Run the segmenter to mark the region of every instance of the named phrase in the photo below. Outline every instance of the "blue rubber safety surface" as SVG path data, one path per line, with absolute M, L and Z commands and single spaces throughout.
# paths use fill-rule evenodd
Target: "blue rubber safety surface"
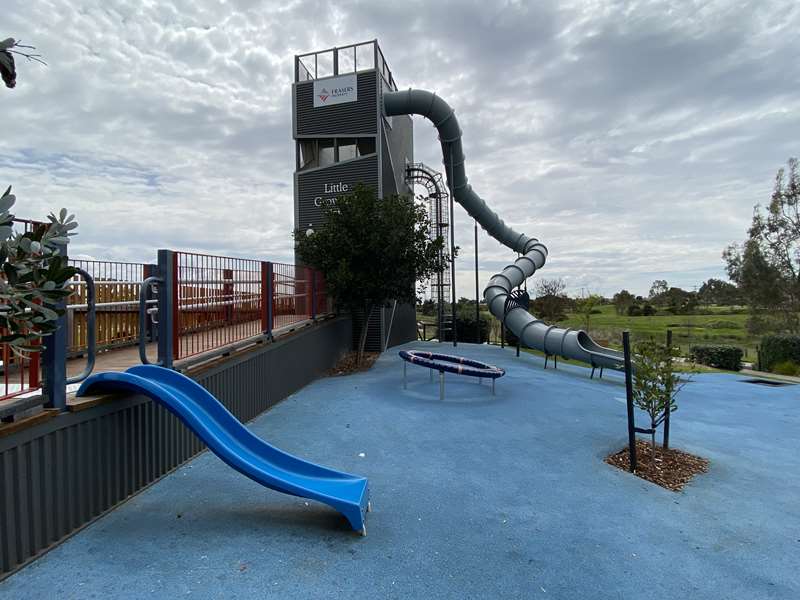
M 457 353 L 507 369 L 492 397 L 488 382 L 446 375 L 447 398 L 442 402 L 425 369 L 408 369 L 408 390 L 402 390 L 402 363 L 395 350 L 385 353 L 368 373 L 317 380 L 250 424 L 253 433 L 300 457 L 369 477 L 373 507 L 364 539 L 351 531 L 342 515 L 325 505 L 272 492 L 238 474 L 207 452 L 124 504 L 0 585 L 1 598 L 493 598 L 797 599 L 800 592 L 800 386 L 771 388 L 741 382 L 744 377 L 721 374 L 698 375 L 682 390 L 672 422 L 672 445 L 711 459 L 711 469 L 679 493 L 670 492 L 603 463 L 603 457 L 627 444 L 622 374 L 607 371 L 602 381 L 588 379 L 589 369 L 560 364 L 557 370 L 543 370 L 543 359 L 493 347 L 459 344 Z M 401 348 L 452 352 L 452 347 L 415 342 Z

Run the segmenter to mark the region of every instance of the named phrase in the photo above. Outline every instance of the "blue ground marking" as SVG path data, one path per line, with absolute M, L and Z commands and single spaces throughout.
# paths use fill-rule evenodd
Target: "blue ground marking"
M 402 363 L 395 350 L 385 353 L 370 372 L 348 377 L 322 379 L 305 388 L 251 424 L 254 432 L 288 452 L 369 477 L 374 507 L 365 539 L 349 531 L 345 519 L 329 507 L 268 491 L 231 470 L 209 452 L 202 455 L 1 584 L 1 598 L 449 598 L 800 598 L 800 386 L 772 388 L 741 383 L 736 375 L 701 374 L 683 389 L 672 423 L 672 445 L 711 459 L 711 472 L 694 480 L 683 493 L 672 493 L 602 463 L 604 457 L 627 443 L 622 375 L 607 370 L 603 380 L 589 380 L 587 369 L 568 365 L 543 371 L 543 358 L 461 343 L 457 353 L 508 369 L 492 397 L 487 382 L 447 375 L 447 399 L 438 400 L 438 382 L 423 369 L 408 369 L 408 390 L 402 391 Z M 412 343 L 402 348 L 451 351 L 447 345 Z

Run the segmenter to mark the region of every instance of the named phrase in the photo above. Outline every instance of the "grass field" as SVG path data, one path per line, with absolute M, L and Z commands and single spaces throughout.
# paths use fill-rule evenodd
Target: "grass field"
M 588 330 L 591 336 L 600 344 L 614 348 L 621 348 L 622 331 L 626 329 L 630 330 L 633 341 L 650 337 L 665 339 L 667 328 L 673 331 L 673 343 L 680 348 L 683 355 L 688 355 L 690 346 L 696 344 L 720 344 L 737 346 L 743 349 L 745 361 L 755 361 L 759 338 L 748 334 L 745 326 L 747 318 L 746 309 L 742 307 L 717 306 L 701 309 L 703 314 L 675 315 L 661 312 L 652 316 L 619 316 L 612 305 L 598 307 L 600 314 L 591 315 Z M 567 327 L 587 329 L 582 316 L 572 313 L 557 324 Z M 481 316 L 491 319 L 491 340 L 499 339 L 499 327 L 496 320 L 484 309 Z M 418 314 L 418 320 L 428 323 L 434 323 L 436 318 Z M 429 337 L 435 331 L 435 327 L 428 326 Z

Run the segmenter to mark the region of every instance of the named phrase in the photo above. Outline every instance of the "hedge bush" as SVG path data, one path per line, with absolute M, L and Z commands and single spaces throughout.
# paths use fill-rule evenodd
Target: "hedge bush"
M 741 361 L 743 354 L 742 349 L 734 346 L 714 345 L 695 345 L 690 348 L 692 360 L 701 364 L 717 368 L 737 371 L 741 369 Z
M 487 319 L 481 318 L 480 323 L 480 339 L 477 339 L 476 324 L 474 317 L 471 319 L 467 319 L 459 317 L 456 320 L 457 335 L 458 341 L 469 343 L 483 343 L 488 342 L 489 336 L 489 324 Z M 443 332 L 442 341 L 452 341 L 452 331 L 448 329 Z
M 794 335 L 767 335 L 762 338 L 760 346 L 760 354 L 761 368 L 770 371 L 776 364 L 788 361 L 792 361 L 796 363 L 800 363 L 800 336 Z
M 800 365 L 791 360 L 787 360 L 775 364 L 772 368 L 772 372 L 781 375 L 796 376 L 800 375 Z

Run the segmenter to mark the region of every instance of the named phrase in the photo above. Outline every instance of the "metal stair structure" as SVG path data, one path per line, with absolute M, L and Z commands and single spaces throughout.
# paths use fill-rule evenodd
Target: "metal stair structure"
M 452 256 L 450 240 L 450 198 L 447 186 L 444 181 L 442 174 L 422 163 L 409 163 L 406 168 L 405 178 L 408 185 L 413 189 L 414 185 L 424 186 L 427 195 L 418 197 L 424 202 L 432 225 L 430 233 L 431 240 L 441 236 L 445 243 L 442 255 L 448 255 L 452 264 Z M 442 342 L 442 333 L 453 330 L 453 315 L 445 309 L 447 303 L 451 301 L 451 269 L 444 269 L 434 274 L 429 283 L 432 295 L 436 300 L 437 310 L 437 338 Z

